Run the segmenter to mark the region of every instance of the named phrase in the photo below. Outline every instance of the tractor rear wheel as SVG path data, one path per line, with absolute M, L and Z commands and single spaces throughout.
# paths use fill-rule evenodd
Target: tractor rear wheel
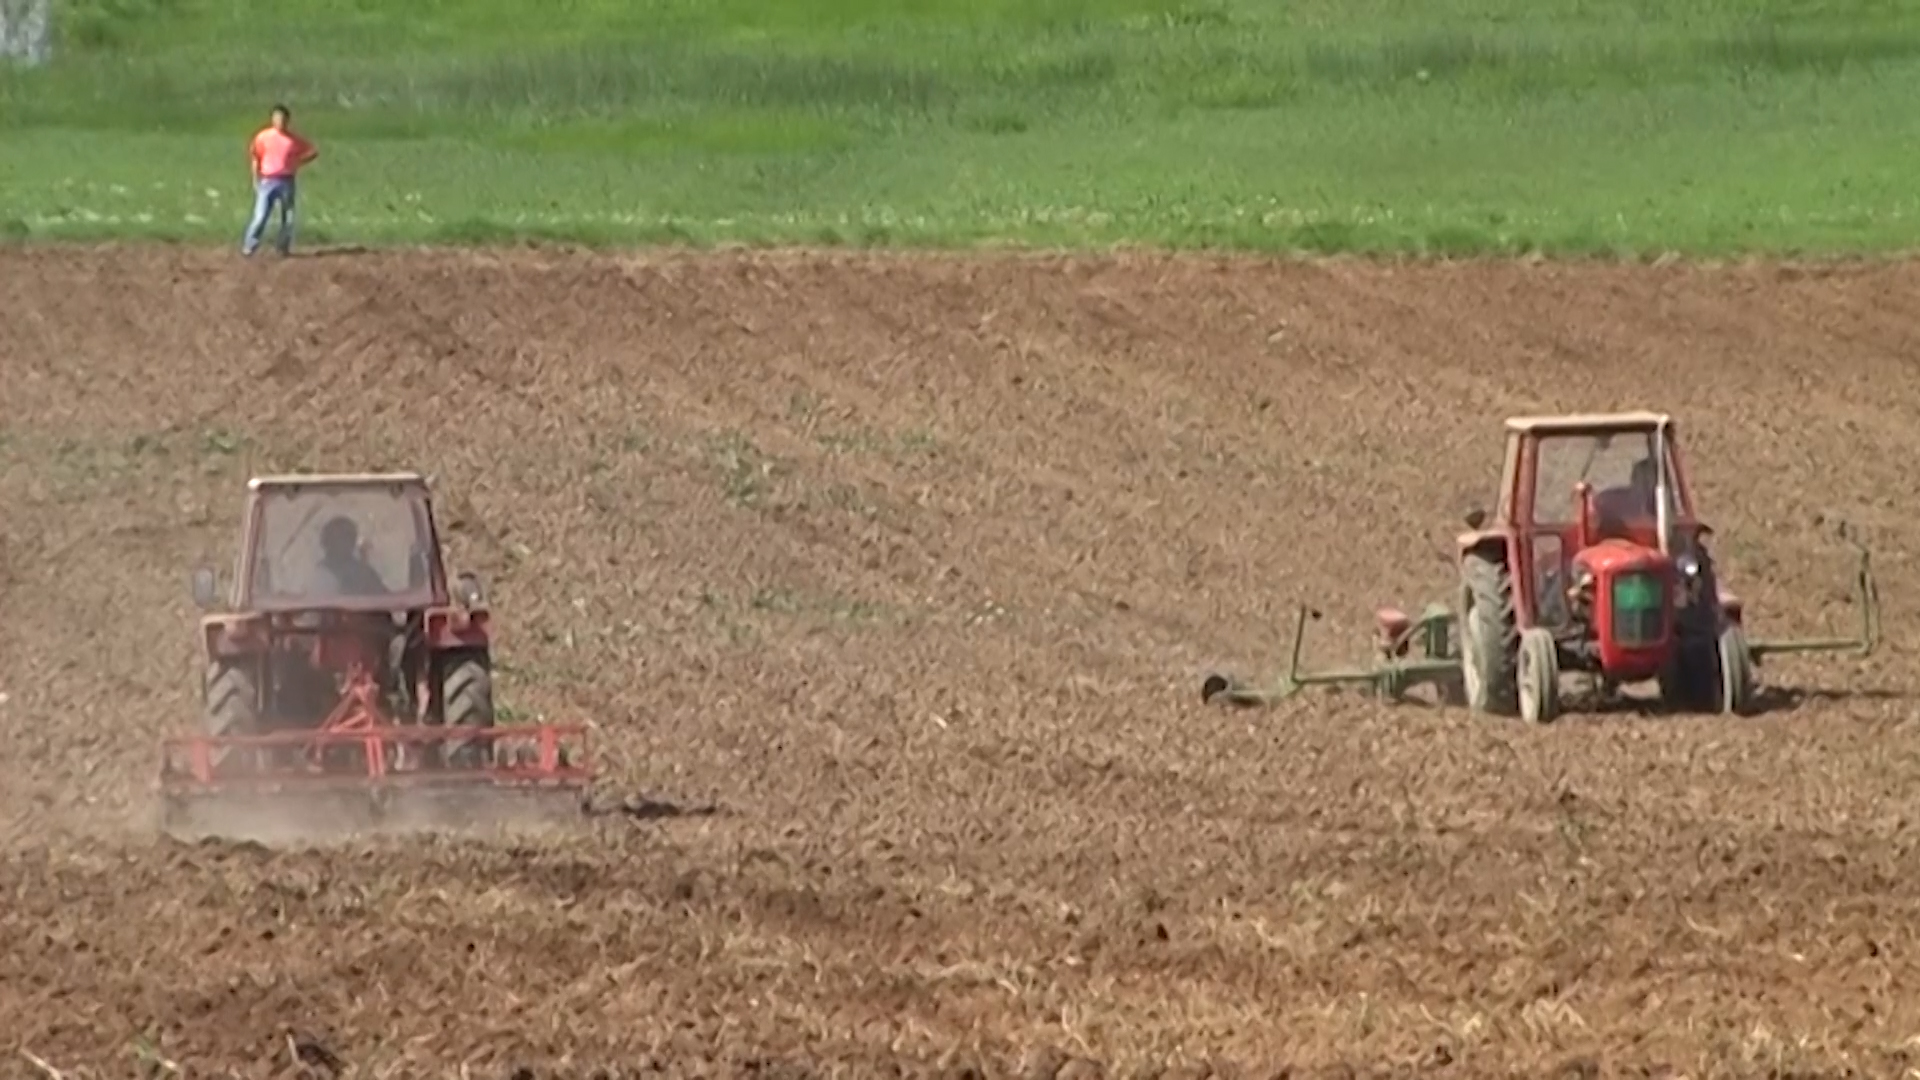
M 1671 657 L 1659 675 L 1658 683 L 1661 702 L 1667 707 L 1682 711 L 1713 711 L 1718 708 L 1720 692 L 1719 658 L 1712 632 L 1686 630 L 1678 637 Z
M 258 683 L 254 664 L 248 660 L 215 659 L 208 663 L 203 674 L 204 724 L 207 734 L 217 737 L 254 735 L 260 731 Z M 214 767 L 220 768 L 231 751 L 215 750 L 213 756 Z
M 1514 611 L 1513 585 L 1510 571 L 1504 563 L 1475 553 L 1462 557 L 1459 600 L 1460 616 L 1460 646 L 1465 700 L 1472 711 L 1504 716 L 1516 715 L 1519 710 L 1517 672 L 1520 639 Z
M 1703 547 L 1698 550 L 1699 565 L 1698 600 L 1677 610 L 1675 651 L 1658 678 L 1661 701 L 1668 707 L 1686 711 L 1712 712 L 1720 709 L 1722 696 L 1721 663 L 1718 645 L 1723 628 L 1716 579 L 1710 554 Z
M 492 690 L 490 656 L 486 652 L 456 652 L 443 658 L 440 664 L 440 690 L 442 722 L 450 726 L 493 728 L 495 721 L 495 708 Z M 446 759 L 449 766 L 457 768 L 483 766 L 492 760 L 492 745 L 490 741 L 453 739 L 446 742 Z
M 1718 640 L 1718 656 L 1719 708 L 1722 713 L 1741 716 L 1749 715 L 1753 712 L 1756 695 L 1756 682 L 1754 675 L 1751 655 L 1742 625 L 1730 622 L 1721 633 Z

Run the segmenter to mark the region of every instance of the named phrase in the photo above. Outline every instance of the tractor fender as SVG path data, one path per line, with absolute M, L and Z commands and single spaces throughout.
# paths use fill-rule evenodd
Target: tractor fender
M 1510 533 L 1503 529 L 1486 529 L 1464 532 L 1457 535 L 1456 542 L 1458 557 L 1463 559 L 1470 555 L 1476 555 L 1491 561 L 1504 565 L 1509 563 L 1512 538 Z
M 429 609 L 425 622 L 425 635 L 428 646 L 435 651 L 487 648 L 491 641 L 490 613 L 485 608 L 472 610 L 456 607 Z
M 216 614 L 201 618 L 201 630 L 206 656 L 210 659 L 228 659 L 256 653 L 266 646 L 268 640 L 263 628 L 263 620 L 258 616 L 250 614 Z
M 1743 625 L 1743 601 L 1732 592 L 1716 582 L 1717 600 L 1728 624 Z

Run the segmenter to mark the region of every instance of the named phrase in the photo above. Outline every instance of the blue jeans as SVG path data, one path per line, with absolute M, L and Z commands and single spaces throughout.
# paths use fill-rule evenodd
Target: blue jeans
M 290 252 L 293 238 L 295 221 L 295 179 L 291 176 L 260 179 L 256 184 L 255 206 L 243 240 L 242 250 L 244 255 L 252 255 L 264 237 L 272 211 L 277 204 L 280 211 L 280 227 L 276 245 L 279 252 L 284 255 Z

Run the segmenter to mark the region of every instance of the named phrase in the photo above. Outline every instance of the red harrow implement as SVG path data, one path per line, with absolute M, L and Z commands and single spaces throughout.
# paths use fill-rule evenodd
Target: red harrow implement
M 594 775 L 585 725 L 498 725 L 493 701 L 490 618 L 477 578 L 464 574 L 449 588 L 426 480 L 417 474 L 264 477 L 251 482 L 238 568 L 229 603 L 221 607 L 210 570 L 194 576 L 206 659 L 204 732 L 164 740 L 160 776 L 163 828 L 173 833 L 300 836 L 390 828 L 465 827 L 578 814 Z

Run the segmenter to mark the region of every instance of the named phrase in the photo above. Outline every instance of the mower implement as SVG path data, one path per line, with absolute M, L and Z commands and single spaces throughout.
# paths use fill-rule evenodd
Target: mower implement
M 468 573 L 449 582 L 427 480 L 417 473 L 268 476 L 250 481 L 235 579 L 223 604 L 210 569 L 194 574 L 194 598 L 202 610 L 204 731 L 163 740 L 159 776 L 162 830 L 193 835 L 322 835 L 395 828 L 453 828 L 577 815 L 594 777 L 589 732 L 580 724 L 498 725 L 493 697 L 492 621 L 478 577 Z
M 1880 637 L 1878 596 L 1868 550 L 1844 524 L 1838 532 L 1859 554 L 1853 589 L 1861 611 L 1858 637 L 1749 642 L 1741 601 L 1721 585 L 1707 542 L 1713 532 L 1695 513 L 1671 417 L 1662 412 L 1512 418 L 1506 422 L 1506 454 L 1495 514 L 1474 510 L 1457 540 L 1457 604 L 1432 604 L 1416 619 L 1389 607 L 1376 613 L 1376 664 L 1364 669 L 1301 673 L 1301 642 L 1310 609 L 1300 609 L 1289 671 L 1271 687 L 1252 687 L 1216 673 L 1203 682 L 1202 701 L 1242 705 L 1271 705 L 1312 684 L 1356 684 L 1394 701 L 1421 684 L 1435 684 L 1446 702 L 1462 701 L 1473 711 L 1549 722 L 1561 713 L 1560 679 L 1566 673 L 1582 675 L 1607 698 L 1629 683 L 1657 682 L 1661 702 L 1675 710 L 1748 714 L 1757 706 L 1756 667 L 1770 655 L 1849 651 L 1870 657 Z

